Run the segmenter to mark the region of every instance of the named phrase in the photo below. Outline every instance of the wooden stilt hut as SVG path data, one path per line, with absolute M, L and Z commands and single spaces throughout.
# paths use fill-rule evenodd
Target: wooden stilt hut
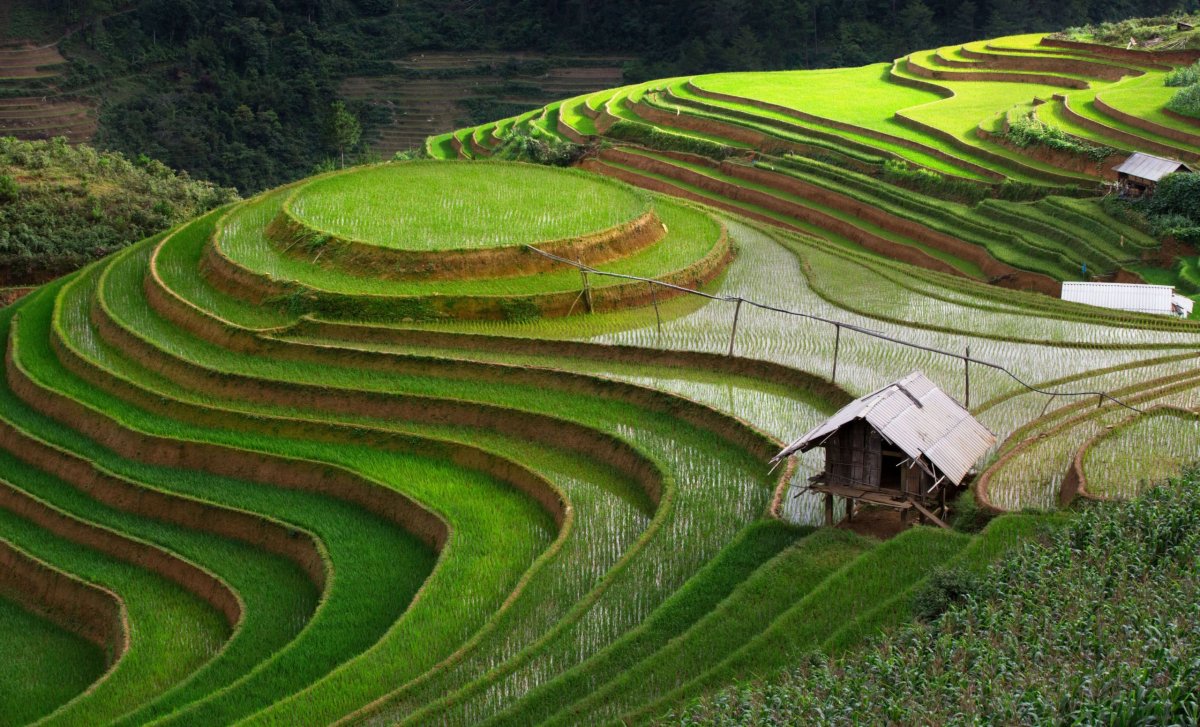
M 847 517 L 852 517 L 856 504 L 872 504 L 897 509 L 905 522 L 915 512 L 923 522 L 927 520 L 944 527 L 947 488 L 960 485 L 981 456 L 996 442 L 995 436 L 954 399 L 942 391 L 921 373 L 916 372 L 850 403 L 825 422 L 785 447 L 772 462 L 821 446 L 826 451 L 824 470 L 810 479 L 809 489 L 825 494 L 826 525 L 833 525 L 834 497 L 843 497 L 847 502 Z

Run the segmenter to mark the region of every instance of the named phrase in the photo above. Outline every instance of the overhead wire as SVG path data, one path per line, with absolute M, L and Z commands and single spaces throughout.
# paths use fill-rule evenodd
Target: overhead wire
M 651 278 L 597 269 L 581 262 L 547 252 L 527 243 L 526 248 L 544 257 L 576 268 L 588 274 L 642 282 L 715 301 L 749 305 L 763 310 L 820 322 L 899 345 L 960 360 L 967 364 L 976 364 L 1002 372 L 1028 391 L 1054 397 L 1098 397 L 1101 403 L 1106 400 L 1137 413 L 1143 413 L 1142 409 L 1125 402 L 1103 391 L 1054 391 L 1040 388 L 1027 382 L 1004 365 L 963 354 L 905 340 L 855 324 L 763 303 L 740 296 L 717 295 Z

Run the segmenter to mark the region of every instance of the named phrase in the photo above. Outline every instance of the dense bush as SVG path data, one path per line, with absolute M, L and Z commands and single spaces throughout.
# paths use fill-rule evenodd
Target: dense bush
M 503 137 L 500 145 L 493 151 L 492 158 L 511 161 L 521 161 L 553 166 L 570 166 L 580 159 L 586 151 L 586 147 L 556 138 L 534 135 L 523 129 L 518 131 L 510 131 Z
M 1176 173 L 1163 178 L 1158 184 L 1154 195 L 1137 202 L 1135 206 L 1144 214 L 1153 233 L 1161 238 L 1170 235 L 1184 242 L 1200 245 L 1200 174 L 1192 173 Z
M 906 162 L 899 160 L 886 160 L 882 167 L 881 178 L 889 183 L 943 199 L 967 203 L 976 203 L 992 195 L 990 190 L 985 186 L 958 179 L 949 178 L 927 169 L 910 167 Z
M 27 142 L 0 136 L 0 285 L 36 281 L 69 271 L 120 248 L 236 198 L 236 192 L 194 180 L 142 155 L 133 161 L 116 152 L 99 152 L 89 146 L 71 146 L 62 139 Z
M 1089 158 L 1098 164 L 1116 152 L 1114 148 L 1093 144 L 1073 137 L 1059 128 L 1044 123 L 1031 112 L 1011 120 L 1005 136 L 1008 140 L 1020 147 L 1039 145 L 1055 150 Z
M 1196 83 L 1182 89 L 1174 94 L 1172 98 L 1167 102 L 1166 107 L 1171 110 L 1183 115 L 1200 118 L 1200 83 Z
M 1167 43 L 1172 47 L 1189 47 L 1196 37 L 1194 32 L 1178 31 L 1177 21 L 1185 20 L 1195 24 L 1200 21 L 1200 16 L 1181 16 L 1173 14 L 1148 17 L 1137 17 L 1070 28 L 1057 36 L 1079 41 L 1100 43 L 1122 47 L 1126 47 L 1131 39 L 1140 44 L 1148 42 Z M 1137 7 L 1130 5 L 1118 10 L 1117 15 L 1129 15 L 1139 11 L 1156 12 L 1145 6 Z M 1178 8 L 1178 4 L 1173 8 L 1166 4 L 1159 4 L 1160 10 L 1174 10 Z
M 1193 64 L 1194 65 L 1177 68 L 1168 73 L 1165 77 L 1165 85 L 1171 87 L 1186 87 L 1200 82 L 1200 60 Z
M 765 682 L 733 688 L 701 701 L 670 720 L 673 724 L 975 724 L 980 718 L 995 724 L 1200 724 L 1200 618 L 1196 618 L 1200 592 L 1200 482 L 1194 471 L 1179 481 L 1151 491 L 1133 503 L 1094 506 L 1082 513 L 1045 545 L 1028 545 L 986 572 L 974 596 L 969 593 L 930 625 L 914 624 L 870 650 L 834 659 L 816 655 Z
M 720 160 L 732 155 L 735 151 L 732 147 L 705 139 L 671 132 L 663 128 L 631 120 L 620 120 L 611 126 L 606 133 L 608 137 L 633 143 L 656 150 L 692 153 Z
M 19 198 L 20 190 L 19 185 L 12 176 L 5 174 L 0 176 L 0 204 L 14 202 Z
M 941 617 L 951 606 L 965 603 L 970 598 L 976 597 L 981 589 L 981 578 L 966 568 L 937 568 L 917 590 L 913 599 L 913 614 L 922 621 L 932 622 Z

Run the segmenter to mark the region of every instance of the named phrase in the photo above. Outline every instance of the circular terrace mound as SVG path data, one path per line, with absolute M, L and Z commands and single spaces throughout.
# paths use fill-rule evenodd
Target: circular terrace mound
M 473 319 L 523 319 L 644 306 L 680 294 L 676 287 L 697 288 L 716 278 L 731 259 L 732 251 L 723 223 L 709 212 L 586 172 L 509 162 L 478 163 L 433 161 L 390 163 L 329 174 L 305 183 L 266 193 L 224 214 L 203 253 L 201 269 L 208 282 L 227 294 L 254 304 L 286 308 L 289 314 L 308 314 L 325 319 L 366 321 Z M 638 278 L 654 279 L 670 286 L 651 286 Z
M 525 275 L 554 269 L 557 264 L 527 247 L 595 265 L 626 257 L 659 241 L 667 231 L 644 191 L 572 170 L 511 163 L 470 164 L 426 162 L 384 165 L 328 175 L 292 190 L 268 230 L 269 238 L 289 254 L 363 276 L 386 279 L 469 279 Z

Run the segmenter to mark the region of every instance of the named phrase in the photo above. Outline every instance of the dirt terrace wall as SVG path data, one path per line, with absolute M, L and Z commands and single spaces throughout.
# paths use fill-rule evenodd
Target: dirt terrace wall
M 974 81 L 1039 84 L 1080 90 L 1089 88 L 1088 82 L 1082 80 L 1043 74 L 1037 75 L 1027 73 L 994 71 L 962 71 L 934 69 L 920 64 L 910 57 L 905 59 L 906 70 L 915 75 L 935 80 L 958 81 Z
M 387 280 L 451 280 L 513 277 L 558 270 L 562 264 L 539 255 L 522 245 L 476 250 L 419 251 L 394 249 L 346 239 L 330 238 L 320 247 L 323 252 L 314 263 L 322 267 L 345 271 L 351 274 Z M 581 261 L 593 266 L 630 256 L 660 241 L 666 233 L 663 223 L 651 208 L 632 220 L 589 235 L 528 243 L 548 253 Z M 281 251 L 313 265 L 312 252 L 306 248 L 305 241 L 317 238 L 324 234 L 306 226 L 288 213 L 286 206 L 266 228 L 266 239 Z
M 890 214 L 878 208 L 830 190 L 798 179 L 756 168 L 727 162 L 720 167 L 722 172 L 752 182 L 771 186 L 833 208 L 893 232 L 923 243 L 976 265 L 991 279 L 1020 272 L 1015 268 L 992 257 L 984 248 L 901 217 Z M 1055 281 L 1047 278 L 1043 285 L 1046 292 L 1054 289 Z
M 320 548 L 311 536 L 257 515 L 151 489 L 104 471 L 89 461 L 29 436 L 4 422 L 0 422 L 0 447 L 26 463 L 64 481 L 101 503 L 125 512 L 191 529 L 241 541 L 289 559 L 301 568 L 318 590 L 323 590 L 327 580 L 327 563 Z
M 1200 133 L 1200 118 L 1193 117 L 1178 113 L 1170 109 L 1164 108 L 1162 110 L 1164 114 L 1176 120 L 1195 125 L 1198 127 L 1197 133 Z
M 992 477 L 1012 459 L 1037 442 L 1078 424 L 1096 415 L 1097 411 L 1106 411 L 1118 405 L 1109 402 L 1098 408 L 1089 398 L 1078 403 L 1068 405 L 1047 416 L 1061 417 L 1061 421 L 1048 429 L 1038 430 L 1034 436 L 1028 436 L 1035 431 L 1036 425 L 1043 417 L 1031 421 L 1012 433 L 1004 444 L 1004 453 L 980 475 L 976 485 L 976 496 L 981 507 L 991 513 L 1002 513 L 1002 509 L 991 502 L 989 490 Z M 1131 405 L 1193 387 L 1200 378 L 1200 369 L 1162 377 L 1110 393 Z M 1075 496 L 1082 485 L 1078 475 L 1071 476 L 1072 465 L 1068 465 L 1064 485 L 1066 491 L 1060 490 L 1060 501 Z M 1010 441 L 1017 441 L 1013 446 L 1007 447 Z
M 209 605 L 222 615 L 228 627 L 234 630 L 239 624 L 243 614 L 243 605 L 238 595 L 220 578 L 194 564 L 151 544 L 124 536 L 114 531 L 69 516 L 7 485 L 0 485 L 0 506 L 9 511 L 65 539 L 156 574 L 178 585 Z
M 583 145 L 588 143 L 590 139 L 586 136 L 575 130 L 559 117 L 556 126 L 558 132 L 569 140 L 574 143 Z
M 1169 145 L 1150 140 L 1132 133 L 1121 130 L 1095 121 L 1081 115 L 1072 109 L 1068 96 L 1055 93 L 1054 98 L 1062 102 L 1064 115 L 1080 126 L 1120 141 L 1135 150 L 1148 150 L 1155 153 L 1190 162 L 1200 161 L 1200 154 L 1185 151 Z
M 101 648 L 106 653 L 106 662 L 111 666 L 129 649 L 128 625 L 124 605 L 120 598 L 110 591 L 71 576 L 17 549 L 0 538 L 0 594 L 60 627 Z M 0 488 L 1 497 L 8 488 Z
M 1081 186 L 1086 188 L 1090 185 L 1088 181 L 1031 166 L 996 153 L 985 148 L 974 145 L 950 133 L 916 120 L 897 111 L 893 118 L 898 122 L 915 130 L 941 139 L 951 145 L 967 153 L 987 159 L 1004 168 L 1017 168 L 1023 173 L 1047 183 L 1066 186 Z
M 975 61 L 960 61 L 942 58 L 941 62 L 949 66 L 968 68 L 980 68 L 1042 72 L 1049 72 L 1082 75 L 1109 81 L 1116 81 L 1125 76 L 1140 76 L 1145 74 L 1143 70 L 1082 59 L 1047 56 L 1040 57 L 1003 54 L 999 52 L 986 53 L 961 47 L 960 54 Z
M 1056 167 L 1065 171 L 1095 176 L 1111 181 L 1116 180 L 1117 176 L 1113 168 L 1128 158 L 1128 154 L 1123 152 L 1110 155 L 1100 162 L 1079 154 L 1074 154 L 1035 143 L 1023 148 L 1013 143 L 1003 135 L 995 133 L 979 128 L 976 133 L 982 138 L 1030 158 Z
M 525 385 L 615 399 L 681 418 L 762 456 L 773 455 L 779 443 L 756 432 L 743 422 L 686 399 L 644 387 L 566 371 L 463 360 L 346 350 L 313 344 L 260 340 L 250 355 L 270 356 L 287 360 L 465 380 Z M 841 389 L 801 372 L 765 362 L 685 352 L 665 352 L 629 347 L 600 346 L 567 342 L 548 342 L 545 347 L 520 339 L 375 328 L 366 325 L 309 322 L 301 324 L 294 332 L 368 342 L 454 347 L 498 349 L 585 357 L 723 371 L 804 388 L 839 403 L 849 399 Z M 495 407 L 461 402 L 281 384 L 277 391 L 287 401 L 319 402 L 330 411 L 374 411 L 376 416 L 469 426 L 485 426 L 562 447 L 561 420 Z M 114 346 L 130 352 L 151 370 L 219 396 L 253 397 L 272 383 L 250 378 L 235 391 L 224 389 L 233 378 L 170 358 L 114 323 L 97 307 L 92 313 L 103 338 Z M 623 449 L 624 443 L 578 425 L 566 425 L 567 430 L 577 426 L 579 439 L 600 437 L 605 443 L 578 451 L 604 459 L 613 457 L 612 445 Z M 634 478 L 644 479 L 646 470 L 640 466 L 625 468 Z M 526 422 L 513 422 L 514 414 Z
M 0 289 L 0 308 L 10 305 L 16 302 L 26 295 L 32 292 L 36 288 L 30 287 L 18 287 L 14 288 L 6 288 Z
M 492 152 L 491 148 L 488 147 L 476 140 L 475 134 L 472 134 L 469 138 L 469 142 L 472 153 L 478 156 L 486 157 L 490 156 Z
M 587 159 L 580 164 L 580 168 L 627 182 L 651 191 L 693 201 L 741 215 L 746 218 L 790 230 L 797 233 L 810 234 L 802 227 L 788 223 L 771 216 L 743 208 L 733 203 L 708 197 L 658 179 L 653 178 L 612 166 L 595 159 Z
M 1166 65 L 1170 66 L 1189 65 L 1200 59 L 1200 50 L 1168 51 L 1151 51 L 1120 48 L 1098 44 L 1043 37 L 1039 42 L 1043 46 L 1083 51 L 1098 57 L 1114 60 L 1133 62 L 1137 64 Z
M 111 418 L 50 389 L 43 389 L 12 363 L 13 343 L 9 340 L 7 375 L 10 387 L 28 405 L 47 416 L 73 428 L 126 458 L 157 466 L 196 470 L 218 475 L 286 489 L 298 489 L 337 498 L 356 505 L 398 525 L 420 539 L 436 551 L 440 551 L 449 535 L 448 527 L 440 517 L 401 493 L 365 480 L 342 468 L 317 462 L 310 462 L 211 444 L 164 438 L 127 429 Z
M 312 385 L 276 382 L 254 377 L 220 373 L 164 354 L 103 316 L 99 308 L 92 309 L 103 339 L 126 350 L 138 363 L 186 387 L 198 390 L 214 400 L 241 400 L 341 414 L 460 427 L 467 429 L 486 428 L 527 440 L 571 450 L 617 468 L 641 486 L 651 501 L 657 503 L 662 493 L 662 475 L 653 464 L 623 440 L 566 420 L 489 405 L 430 397 L 372 393 Z M 428 439 L 359 426 L 272 417 L 260 417 L 175 401 L 162 401 L 162 397 L 118 380 L 86 364 L 56 339 L 56 347 L 65 363 L 79 375 L 113 394 L 148 409 L 206 426 L 258 431 L 270 420 L 272 430 L 311 440 L 360 444 L 368 436 L 373 446 L 388 450 L 442 458 L 506 481 L 538 502 L 562 526 L 567 508 L 562 494 L 538 476 L 510 460 L 456 442 Z
M 296 331 L 317 337 L 363 343 L 407 345 L 440 349 L 476 350 L 542 356 L 561 356 L 591 360 L 724 373 L 807 391 L 829 402 L 834 409 L 853 399 L 844 389 L 812 374 L 768 361 L 701 352 L 651 349 L 636 346 L 575 341 L 551 341 L 480 334 L 463 334 L 416 330 L 398 330 L 332 322 L 307 321 Z M 584 374 L 524 366 L 488 364 L 465 360 L 434 359 L 418 355 L 368 354 L 368 359 L 355 361 L 401 372 L 436 371 L 439 376 L 470 378 L 475 380 L 519 383 L 588 395 L 614 398 L 659 412 L 672 414 L 760 455 L 774 456 L 779 441 L 753 431 L 743 421 L 678 396 L 631 384 Z M 323 351 L 322 347 L 310 346 L 315 352 Z
M 1200 146 L 1200 126 L 1193 132 L 1184 131 L 1172 127 L 1161 125 L 1140 117 L 1118 110 L 1105 102 L 1098 95 L 1094 100 L 1095 107 L 1106 115 L 1124 123 L 1154 134 L 1187 144 Z
M 1087 486 L 1087 479 L 1084 469 L 1084 460 L 1087 454 L 1094 446 L 1125 428 L 1134 424 L 1143 417 L 1174 413 L 1195 419 L 1198 412 L 1169 405 L 1156 405 L 1131 416 L 1111 428 L 1107 428 L 1089 439 L 1077 449 L 1063 482 L 1060 497 L 1060 505 L 1066 508 L 1077 496 L 1093 501 L 1107 501 L 1113 498 L 1091 492 Z
M 940 150 L 918 142 L 863 127 L 818 116 L 787 107 L 766 102 L 709 91 L 696 86 L 689 81 L 688 87 L 691 92 L 702 97 L 747 105 L 774 112 L 793 116 L 804 121 L 875 139 L 924 153 L 951 164 L 968 169 L 997 181 L 1002 181 L 1005 177 L 994 170 L 965 159 L 948 154 Z M 954 95 L 947 89 L 936 85 L 932 86 L 943 98 Z
M 668 128 L 674 128 L 717 136 L 739 143 L 748 144 L 760 151 L 775 153 L 783 152 L 811 156 L 817 155 L 836 158 L 847 168 L 867 173 L 878 170 L 878 166 L 858 160 L 831 148 L 792 141 L 734 124 L 684 113 L 676 115 L 654 107 L 644 102 L 639 102 L 630 107 L 638 116 L 651 123 Z M 898 158 L 892 154 L 878 149 L 863 147 L 847 140 L 839 139 L 833 134 L 823 134 L 804 129 L 800 133 L 819 138 L 836 138 L 832 142 L 883 158 Z M 762 118 L 753 122 L 774 126 L 769 119 Z M 720 110 L 730 116 L 753 116 L 749 114 L 741 115 Z
M 307 311 L 336 317 L 345 316 L 367 320 L 399 320 L 407 318 L 451 318 L 461 320 L 506 320 L 534 309 L 541 317 L 560 317 L 587 310 L 587 299 L 581 295 L 582 289 L 530 295 L 440 295 L 408 296 L 354 295 L 315 290 L 258 275 L 241 267 L 219 252 L 215 245 L 209 245 L 201 265 L 201 272 L 212 286 L 226 295 L 259 304 L 283 305 L 290 296 Z M 678 270 L 657 276 L 658 280 L 682 287 L 700 288 L 719 275 L 730 262 L 733 252 L 723 226 L 712 249 L 703 257 Z M 649 287 L 637 281 L 591 288 L 590 297 L 594 310 L 616 310 L 650 304 L 652 296 Z M 665 288 L 655 293 L 660 301 L 682 293 Z
M 203 278 L 215 288 L 226 293 L 255 304 L 259 304 L 293 295 L 299 288 L 294 284 L 257 274 L 235 263 L 221 251 L 217 242 L 213 240 L 206 245 L 199 266 L 199 271 Z
M 787 201 L 764 192 L 734 184 L 650 158 L 610 148 L 601 153 L 601 160 L 611 160 L 649 173 L 669 176 L 685 183 L 734 200 L 758 206 L 774 212 L 796 218 L 843 236 L 869 249 L 897 260 L 946 273 L 963 275 L 958 269 L 914 247 L 899 244 L 823 212 Z

